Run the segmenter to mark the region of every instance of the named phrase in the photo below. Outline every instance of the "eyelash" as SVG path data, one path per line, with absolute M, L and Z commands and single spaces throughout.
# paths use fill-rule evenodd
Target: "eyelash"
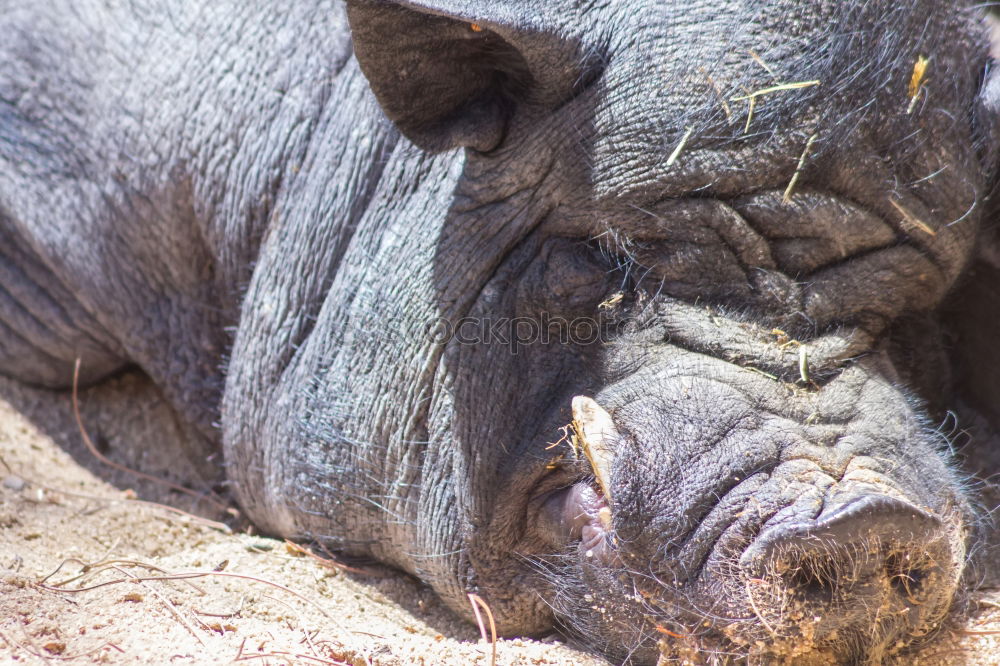
M 591 246 L 601 263 L 607 266 L 608 273 L 619 273 L 621 277 L 620 290 L 624 292 L 634 292 L 638 286 L 636 276 L 637 270 L 641 270 L 642 266 L 627 252 L 620 252 L 624 248 L 616 243 L 614 247 L 610 247 L 607 242 L 591 242 Z

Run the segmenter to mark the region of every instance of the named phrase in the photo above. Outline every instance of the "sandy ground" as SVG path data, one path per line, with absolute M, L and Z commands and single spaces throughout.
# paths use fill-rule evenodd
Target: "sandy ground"
M 0 378 L 0 663 L 207 664 L 227 663 L 391 665 L 404 664 L 490 664 L 490 646 L 479 638 L 479 630 L 456 620 L 425 587 L 404 575 L 378 567 L 366 567 L 364 574 L 346 571 L 293 551 L 281 541 L 253 535 L 252 531 L 231 532 L 209 522 L 225 516 L 211 505 L 103 465 L 86 451 L 77 432 L 68 395 L 21 389 Z M 184 436 L 157 392 L 143 377 L 126 375 L 82 394 L 83 418 L 99 448 L 114 461 L 206 491 L 175 446 Z M 981 568 L 988 587 L 972 593 L 969 612 L 920 652 L 898 662 L 922 664 L 1000 664 L 1000 557 L 988 557 Z M 497 647 L 497 664 L 605 666 L 608 662 L 576 650 L 555 635 L 542 641 L 502 640 Z M 136 497 L 197 514 L 192 518 L 166 507 L 136 501 Z

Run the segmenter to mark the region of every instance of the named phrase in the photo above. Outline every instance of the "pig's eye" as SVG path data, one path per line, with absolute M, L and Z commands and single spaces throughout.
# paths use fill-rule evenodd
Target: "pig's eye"
M 607 294 L 615 288 L 606 263 L 591 245 L 570 238 L 552 238 L 545 243 L 536 259 L 522 277 L 518 300 L 522 304 L 552 313 L 557 312 L 562 315 L 588 316 Z
M 476 23 L 470 23 L 469 27 L 471 31 L 476 33 L 480 33 L 484 31 L 484 28 L 480 25 Z
M 590 251 L 595 263 L 599 265 L 606 275 L 606 281 L 615 288 L 616 292 L 631 294 L 638 288 L 640 279 L 648 272 L 643 266 L 639 264 L 634 255 L 626 249 L 609 243 L 602 239 L 589 242 Z

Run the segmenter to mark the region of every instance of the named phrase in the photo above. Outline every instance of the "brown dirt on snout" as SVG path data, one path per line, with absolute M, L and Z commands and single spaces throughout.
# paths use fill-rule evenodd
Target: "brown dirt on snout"
M 455 619 L 428 589 L 406 576 L 375 566 L 362 575 L 331 567 L 286 547 L 283 542 L 246 533 L 229 533 L 198 519 L 129 498 L 136 496 L 213 519 L 221 518 L 209 505 L 101 465 L 81 445 L 67 395 L 27 390 L 0 379 L 0 663 L 33 664 L 211 664 L 236 662 L 279 664 L 490 664 L 490 646 L 479 638 L 479 630 Z M 156 390 L 142 377 L 126 375 L 82 394 L 83 419 L 103 453 L 116 462 L 184 484 L 197 476 L 173 445 L 181 433 Z M 970 619 L 947 630 L 917 656 L 900 663 L 939 664 L 996 664 L 1000 658 L 1000 590 L 976 593 Z M 549 665 L 562 664 L 599 665 L 607 662 L 567 646 L 561 638 L 500 640 L 497 650 L 497 664 Z M 692 646 L 679 655 L 690 663 L 706 663 L 708 656 Z M 811 657 L 801 655 L 788 663 L 808 663 Z M 199 574 L 195 578 L 178 579 L 184 573 Z

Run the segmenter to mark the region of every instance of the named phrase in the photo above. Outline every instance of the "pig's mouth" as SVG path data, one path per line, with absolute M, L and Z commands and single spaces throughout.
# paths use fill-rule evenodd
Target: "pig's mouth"
M 618 562 L 612 530 L 611 485 L 610 471 L 618 433 L 608 413 L 590 398 L 576 397 L 573 401 L 573 422 L 569 436 L 574 454 L 588 474 L 581 478 L 575 474 L 572 481 L 544 494 L 540 500 L 536 519 L 540 534 L 545 535 L 547 543 L 554 547 L 577 543 L 580 556 L 586 561 L 610 566 Z
M 711 513 L 729 516 L 704 516 L 705 534 L 681 544 L 676 553 L 658 552 L 616 532 L 614 520 L 628 520 L 625 497 L 619 497 L 610 475 L 618 433 L 608 414 L 591 399 L 576 398 L 573 405 L 575 440 L 580 469 L 538 497 L 537 524 L 554 546 L 574 552 L 588 589 L 584 597 L 603 599 L 593 607 L 618 609 L 617 625 L 626 615 L 652 629 L 645 635 L 685 636 L 681 650 L 696 646 L 790 656 L 811 650 L 841 660 L 875 660 L 914 643 L 933 631 L 947 615 L 961 576 L 965 554 L 964 512 L 958 507 L 950 514 L 921 506 L 874 483 L 874 474 L 830 481 L 825 503 L 807 511 L 748 511 L 746 499 L 766 488 L 786 484 L 790 475 L 811 473 L 802 459 L 791 462 L 794 472 L 779 464 L 728 489 Z M 596 627 L 611 617 L 586 619 L 587 633 L 604 633 Z M 571 629 L 580 618 L 566 617 Z M 677 646 L 661 644 L 666 654 Z
M 594 485 L 585 481 L 581 481 L 572 485 L 552 492 L 542 501 L 537 518 L 542 532 L 552 537 L 551 545 L 578 543 L 579 555 L 586 560 L 611 566 L 617 559 L 611 531 L 611 512 L 606 499 Z

